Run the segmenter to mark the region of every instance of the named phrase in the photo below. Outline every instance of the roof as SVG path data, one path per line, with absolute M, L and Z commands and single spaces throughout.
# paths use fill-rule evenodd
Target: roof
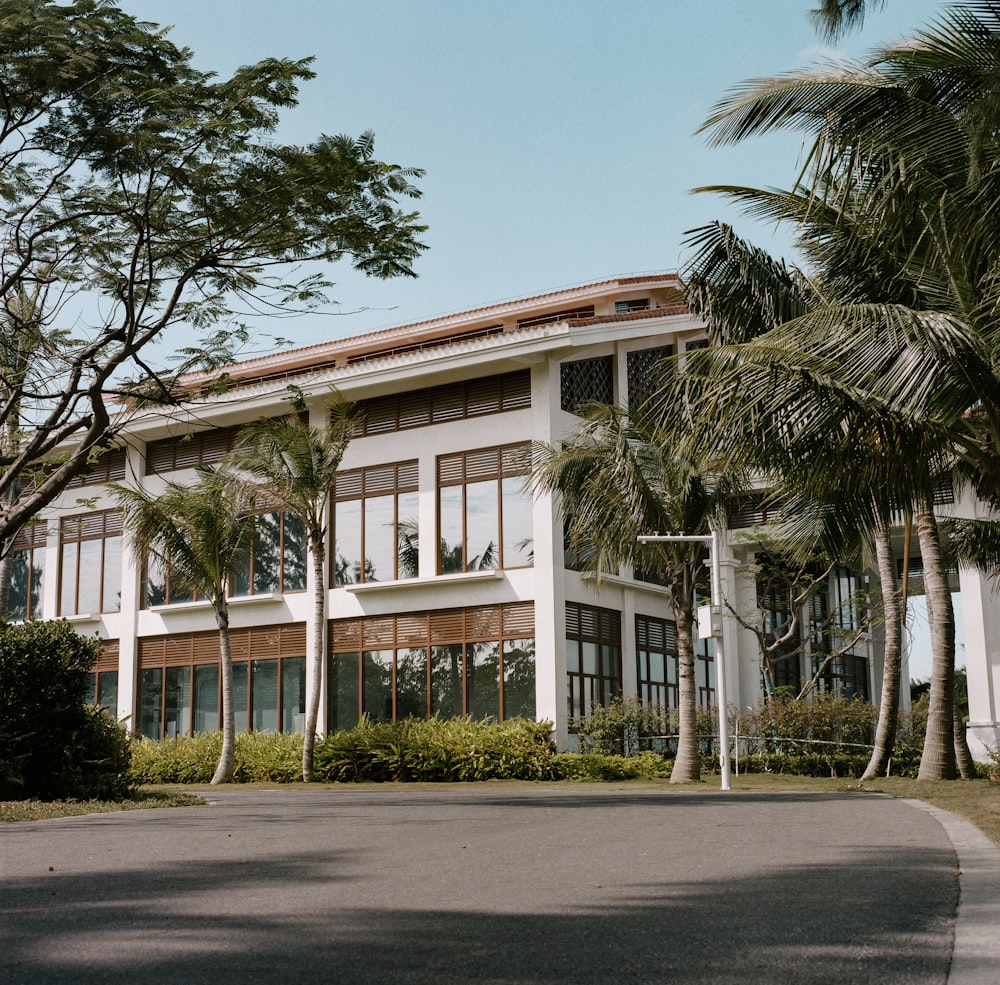
M 302 375 L 325 368 L 341 366 L 407 351 L 444 345 L 490 335 L 513 333 L 527 327 L 523 322 L 530 322 L 534 325 L 560 320 L 589 324 L 686 313 L 688 308 L 679 300 L 681 283 L 676 273 L 666 272 L 618 277 L 508 301 L 358 335 L 249 359 L 208 371 L 188 374 L 181 378 L 181 386 L 194 390 L 216 383 L 222 378 L 237 384 Z M 648 310 L 616 314 L 601 315 L 592 310 L 588 312 L 583 302 L 601 299 L 607 300 L 643 288 L 664 291 L 670 303 Z M 574 310 L 562 310 L 573 304 L 579 305 Z

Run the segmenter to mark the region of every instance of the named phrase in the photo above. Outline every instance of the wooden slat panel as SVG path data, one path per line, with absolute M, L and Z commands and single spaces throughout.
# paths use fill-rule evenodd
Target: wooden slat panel
M 432 423 L 431 391 L 425 389 L 400 394 L 398 400 L 398 428 L 402 430 L 426 426 Z
M 464 615 L 462 609 L 439 610 L 430 614 L 429 624 L 431 643 L 435 645 L 462 642 L 464 635 Z
M 15 538 L 12 546 L 12 550 L 24 550 L 45 546 L 47 534 L 47 523 L 41 522 L 28 524 L 20 530 Z
M 500 606 L 489 606 L 487 607 L 465 609 L 465 631 L 467 640 L 498 640 L 500 636 Z
M 464 481 L 464 469 L 465 457 L 463 453 L 455 453 L 437 457 L 438 486 L 461 485 Z
M 531 379 L 529 369 L 505 375 L 501 379 L 501 411 L 508 411 L 530 407 L 531 395 Z
M 534 636 L 534 604 L 530 602 L 525 602 L 505 605 L 501 607 L 502 625 L 502 635 L 504 639 L 519 638 L 528 638 Z
M 343 620 L 331 620 L 329 624 L 329 641 L 330 651 L 334 653 L 350 652 L 356 652 L 360 650 L 362 637 L 362 619 L 345 619 Z
M 396 617 L 396 647 L 418 647 L 427 645 L 429 635 L 428 618 L 427 614 L 409 614 Z
M 363 621 L 363 646 L 365 650 L 393 648 L 395 644 L 394 631 L 394 617 L 381 617 L 379 618 L 368 618 Z
M 470 381 L 466 389 L 466 400 L 467 416 L 472 417 L 483 416 L 500 412 L 501 407 L 500 398 L 500 381 L 498 377 L 489 377 Z

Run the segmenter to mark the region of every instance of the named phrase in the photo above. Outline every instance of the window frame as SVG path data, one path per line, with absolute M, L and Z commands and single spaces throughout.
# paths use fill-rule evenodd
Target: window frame
M 464 573 L 473 570 L 508 570 L 533 567 L 533 561 L 508 565 L 505 530 L 504 480 L 523 478 L 531 472 L 528 457 L 531 445 L 525 441 L 439 455 L 436 461 L 436 512 L 437 546 L 436 571 L 438 575 Z M 496 565 L 469 568 L 469 503 L 468 490 L 471 485 L 496 481 L 497 551 Z M 461 488 L 461 545 L 462 567 L 456 571 L 444 571 L 442 550 L 445 546 L 442 501 L 443 490 Z M 534 532 L 532 519 L 530 532 L 532 541 Z
M 99 511 L 62 518 L 60 522 L 59 580 L 57 610 L 60 617 L 94 614 L 96 610 L 91 607 L 84 611 L 80 607 L 82 544 L 100 542 L 99 583 L 99 599 L 96 614 L 121 612 L 122 562 L 124 547 L 124 532 L 122 514 L 117 508 Z M 73 601 L 70 608 L 65 598 L 67 548 L 75 544 Z M 108 569 L 108 542 L 118 540 L 118 564 L 116 569 Z M 105 607 L 105 599 L 117 588 L 117 606 Z M 88 572 L 89 578 L 94 572 Z
M 419 577 L 419 501 L 417 505 L 418 514 L 417 547 L 417 569 L 412 575 L 401 573 L 400 552 L 400 500 L 402 496 L 419 493 L 419 460 L 412 459 L 401 461 L 340 471 L 336 475 L 331 495 L 333 542 L 329 563 L 330 586 L 337 588 L 359 584 L 376 583 L 381 580 L 404 580 Z M 368 578 L 365 547 L 368 536 L 365 506 L 366 501 L 391 496 L 393 507 L 393 564 L 392 577 L 388 579 Z M 337 567 L 338 561 L 337 508 L 340 503 L 360 502 L 359 534 L 360 538 L 359 548 L 361 564 L 358 581 L 338 581 Z
M 622 659 L 623 637 L 621 611 L 577 602 L 566 602 L 566 630 L 565 635 L 568 714 L 571 720 L 589 715 L 596 703 L 606 708 L 613 698 L 622 696 L 623 690 Z M 588 643 L 596 647 L 596 672 L 585 671 L 585 648 Z M 575 663 L 571 666 L 571 643 L 576 645 Z M 579 715 L 573 710 L 578 706 L 580 710 Z
M 461 710 L 454 706 L 448 716 L 474 714 L 474 674 L 469 674 L 470 661 L 475 655 L 475 646 L 496 646 L 497 718 L 501 721 L 513 716 L 509 714 L 511 702 L 507 674 L 507 643 L 531 641 L 534 662 L 534 602 L 517 602 L 493 605 L 330 620 L 328 636 L 328 731 L 353 727 L 362 714 L 372 715 L 375 710 L 366 706 L 365 655 L 391 652 L 390 713 L 377 716 L 377 720 L 397 721 L 400 704 L 398 685 L 399 654 L 423 650 L 425 717 L 429 718 L 442 714 L 442 708 L 435 707 L 434 650 L 447 647 L 460 647 Z M 334 719 L 339 708 L 351 705 L 336 689 L 341 667 L 348 672 L 357 692 L 356 714 L 343 723 Z M 537 682 L 537 662 L 533 671 Z

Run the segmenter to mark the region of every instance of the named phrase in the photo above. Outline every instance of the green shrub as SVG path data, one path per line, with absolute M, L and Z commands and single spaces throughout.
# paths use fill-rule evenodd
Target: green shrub
M 614 697 L 608 706 L 595 705 L 588 716 L 571 719 L 568 730 L 577 737 L 580 752 L 587 754 L 634 756 L 656 744 L 669 745 L 662 737 L 677 734 L 676 709 L 665 709 L 660 706 L 643 704 L 638 697 L 628 698 Z
M 220 731 L 160 740 L 142 739 L 134 743 L 131 775 L 134 783 L 209 783 L 215 771 L 221 750 L 222 735 Z M 301 778 L 301 766 L 303 737 L 299 734 L 284 735 L 240 732 L 236 736 L 234 782 L 293 782 Z
M 465 717 L 449 719 L 406 719 L 392 723 L 373 723 L 365 719 L 354 729 L 333 734 L 317 743 L 315 753 L 315 770 L 318 779 L 345 782 L 427 781 L 438 782 L 475 781 L 494 779 L 549 779 L 553 777 L 551 723 L 515 719 L 499 723 L 478 721 Z
M 622 780 L 669 778 L 673 762 L 653 752 L 646 751 L 633 756 L 610 755 L 591 753 L 561 753 L 554 756 L 554 779 L 609 782 Z
M 130 748 L 123 731 L 107 714 L 83 705 L 91 670 L 100 655 L 97 638 L 83 638 L 66 621 L 0 624 L 0 799 L 91 799 L 128 795 L 127 767 Z

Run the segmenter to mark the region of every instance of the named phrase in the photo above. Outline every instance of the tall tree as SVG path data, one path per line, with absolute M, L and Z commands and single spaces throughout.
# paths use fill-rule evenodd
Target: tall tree
M 905 433 L 885 434 L 889 422 L 880 416 L 876 426 L 840 391 L 832 392 L 824 377 L 803 361 L 798 346 L 782 349 L 780 328 L 830 304 L 820 270 L 811 278 L 740 239 L 729 226 L 716 223 L 696 232 L 690 241 L 696 248 L 685 269 L 687 295 L 693 309 L 707 319 L 716 343 L 729 346 L 707 350 L 688 359 L 688 373 L 673 380 L 684 388 L 689 402 L 697 408 L 693 439 L 719 468 L 747 468 L 782 492 L 781 517 L 804 562 L 818 547 L 835 557 L 856 553 L 867 544 L 880 576 L 884 646 L 880 712 L 874 749 L 865 775 L 880 775 L 887 769 L 894 745 L 900 695 L 902 644 L 902 597 L 897 589 L 890 528 L 898 503 L 899 450 L 906 440 Z M 830 461 L 839 461 L 843 467 L 831 470 Z
M 234 466 L 260 484 L 260 497 L 299 517 L 305 526 L 313 576 L 312 636 L 313 640 L 312 669 L 304 731 L 302 767 L 303 781 L 310 782 L 314 776 L 314 750 L 320 699 L 324 681 L 326 604 L 329 579 L 326 548 L 328 507 L 333 481 L 353 431 L 352 405 L 335 398 L 329 405 L 326 424 L 322 427 L 310 427 L 306 418 L 306 406 L 300 394 L 293 394 L 293 413 L 283 417 L 261 420 L 241 430 L 233 460 Z
M 169 483 L 161 494 L 155 497 L 142 490 L 116 485 L 112 489 L 122 509 L 126 527 L 130 531 L 134 553 L 140 564 L 157 562 L 170 572 L 172 583 L 211 602 L 219 632 L 221 662 L 222 724 L 223 739 L 219 762 L 211 780 L 213 784 L 232 781 L 235 753 L 235 722 L 233 698 L 232 656 L 229 633 L 229 613 L 227 599 L 230 577 L 237 562 L 248 548 L 253 529 L 254 512 L 258 505 L 257 493 L 224 471 L 201 466 L 196 484 L 188 486 Z
M 711 484 L 700 472 L 696 460 L 681 453 L 678 435 L 683 417 L 681 405 L 671 407 L 656 399 L 628 412 L 609 405 L 591 405 L 575 432 L 558 447 L 541 445 L 535 448 L 532 481 L 535 488 L 558 494 L 572 550 L 592 570 L 599 584 L 601 576 L 627 564 L 662 583 L 677 624 L 679 740 L 670 782 L 692 782 L 700 779 L 700 755 L 696 727 L 697 693 L 695 673 L 694 626 L 696 591 L 708 596 L 704 545 L 688 543 L 640 543 L 637 537 L 658 532 L 707 535 L 714 525 L 724 526 L 725 508 L 732 491 L 732 480 L 719 476 Z
M 994 95 L 1000 62 L 1000 2 L 987 0 L 949 8 L 935 25 L 861 65 L 802 72 L 746 83 L 719 103 L 705 125 L 719 144 L 780 128 L 804 129 L 814 137 L 802 183 L 789 193 L 739 188 L 718 189 L 747 203 L 751 210 L 800 225 L 799 243 L 833 290 L 833 304 L 793 326 L 802 349 L 820 353 L 811 366 L 828 388 L 851 394 L 908 431 L 919 453 L 910 462 L 898 457 L 915 484 L 899 489 L 899 504 L 912 503 L 926 571 L 940 553 L 933 504 L 933 475 L 953 466 L 987 502 L 997 505 L 1000 488 L 1000 383 L 996 371 L 998 295 L 996 217 L 1000 202 L 1000 107 Z M 940 778 L 954 774 L 950 681 L 954 658 L 954 627 L 950 593 L 942 570 L 924 580 L 933 617 L 933 689 L 921 777 Z
M 24 440 L 0 453 L 0 554 L 9 548 L 12 536 L 86 467 L 90 455 L 108 445 L 126 422 L 129 396 L 180 399 L 173 381 L 192 361 L 157 366 L 151 353 L 153 342 L 169 343 L 177 325 L 199 329 L 203 337 L 186 351 L 200 363 L 231 358 L 231 340 L 246 338 L 245 312 L 319 306 L 327 300 L 329 265 L 341 260 L 374 277 L 412 276 L 412 263 L 424 249 L 418 217 L 397 204 L 420 193 L 412 183 L 422 172 L 377 160 L 371 132 L 358 137 L 320 135 L 305 147 L 282 144 L 273 139 L 283 111 L 295 107 L 300 84 L 313 77 L 310 60 L 266 59 L 222 79 L 193 67 L 191 51 L 175 46 L 157 25 L 138 21 L 105 0 L 0 0 L 0 300 L 8 315 L 0 325 L 6 351 L 16 344 L 33 354 L 26 374 L 0 380 L 0 430 L 16 429 Z M 11 300 L 46 291 L 46 309 L 23 318 Z

